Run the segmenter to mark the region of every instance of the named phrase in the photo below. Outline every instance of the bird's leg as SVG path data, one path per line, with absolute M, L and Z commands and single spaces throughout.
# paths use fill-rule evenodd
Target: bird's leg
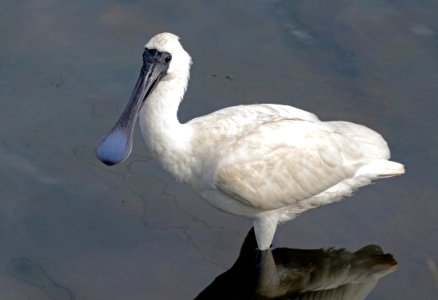
M 260 250 L 266 250 L 270 248 L 276 229 L 278 221 L 278 218 L 270 213 L 261 213 L 257 218 L 253 219 L 253 224 L 256 238 L 259 251 Z
M 257 284 L 256 293 L 262 295 L 266 297 L 274 297 L 278 296 L 278 292 L 280 287 L 280 280 L 278 272 L 272 253 L 270 249 L 262 251 L 259 251 L 260 261 L 260 271 L 258 280 Z

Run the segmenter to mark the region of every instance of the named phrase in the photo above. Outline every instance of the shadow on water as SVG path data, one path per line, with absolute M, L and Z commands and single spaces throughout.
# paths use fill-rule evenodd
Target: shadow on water
M 50 299 L 63 300 L 73 300 L 74 297 L 70 290 L 66 288 L 61 286 L 52 280 L 49 276 L 40 265 L 37 265 L 28 258 L 24 257 L 22 258 L 15 258 L 10 260 L 6 266 L 6 270 L 14 277 L 24 282 L 37 287 L 47 295 Z
M 197 296 L 197 300 L 206 299 L 333 299 L 357 300 L 364 299 L 373 290 L 380 278 L 396 270 L 397 262 L 391 254 L 385 254 L 378 245 L 368 245 L 354 252 L 334 248 L 305 250 L 301 249 L 279 248 L 272 250 L 258 251 L 253 228 L 251 229 L 244 241 L 238 258 L 231 268 L 219 276 L 205 289 Z

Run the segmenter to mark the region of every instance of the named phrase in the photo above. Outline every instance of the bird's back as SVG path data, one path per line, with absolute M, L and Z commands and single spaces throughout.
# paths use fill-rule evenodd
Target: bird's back
M 224 108 L 209 114 L 191 120 L 186 124 L 192 127 L 193 135 L 192 145 L 194 145 L 192 154 L 196 157 L 205 157 L 200 161 L 205 160 L 210 161 L 213 159 L 221 159 L 215 156 L 220 155 L 219 151 L 229 144 L 234 142 L 238 139 L 247 135 L 260 126 L 266 123 L 273 122 L 283 119 L 298 120 L 304 120 L 314 122 L 320 120 L 312 113 L 286 105 L 268 104 L 255 104 L 253 105 L 242 105 Z

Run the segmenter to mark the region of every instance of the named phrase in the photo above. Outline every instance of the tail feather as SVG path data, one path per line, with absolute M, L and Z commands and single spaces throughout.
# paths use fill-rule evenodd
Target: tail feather
M 377 160 L 373 161 L 358 169 L 355 176 L 365 176 L 375 178 L 383 178 L 401 175 L 405 173 L 404 165 L 396 162 L 380 159 L 382 160 Z

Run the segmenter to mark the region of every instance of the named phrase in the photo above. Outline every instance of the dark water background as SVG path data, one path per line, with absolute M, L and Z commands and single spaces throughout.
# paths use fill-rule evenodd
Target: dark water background
M 433 0 L 303 1 L 69 1 L 42 0 L 38 1 L 1 1 L 0 17 L 0 299 L 192 299 L 234 262 L 250 225 L 249 221 L 221 213 L 211 208 L 186 186 L 177 183 L 152 160 L 137 129 L 134 153 L 126 163 L 109 168 L 99 163 L 93 154 L 96 141 L 109 130 L 128 100 L 140 68 L 142 47 L 151 36 L 164 31 L 178 34 L 194 61 L 189 89 L 179 113 L 182 121 L 231 105 L 259 102 L 272 102 L 288 104 L 314 112 L 323 120 L 347 120 L 364 124 L 382 133 L 392 149 L 392 159 L 406 164 L 407 175 L 380 181 L 340 203 L 313 210 L 280 227 L 277 232 L 277 245 L 300 248 L 343 247 L 354 251 L 369 243 L 379 244 L 399 261 L 398 270 L 382 279 L 368 299 L 438 299 L 438 288 L 426 261 L 438 262 L 437 135 L 438 57 L 438 2 Z

